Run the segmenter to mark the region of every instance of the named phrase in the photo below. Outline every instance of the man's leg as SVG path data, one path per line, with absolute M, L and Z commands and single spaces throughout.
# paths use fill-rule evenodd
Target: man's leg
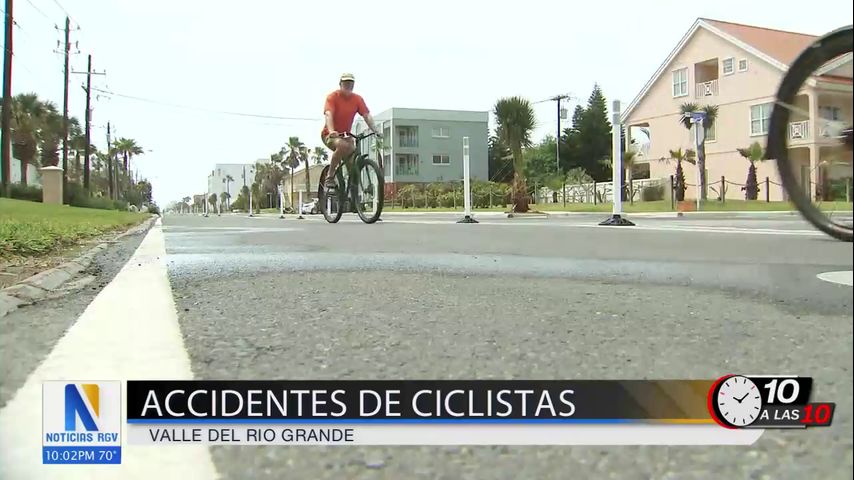
M 328 171 L 328 175 L 325 182 L 327 187 L 332 188 L 336 187 L 336 179 L 335 174 L 341 160 L 351 154 L 354 149 L 354 147 L 351 142 L 346 139 L 338 138 L 328 138 L 328 145 L 333 151 L 330 161 L 330 167 Z

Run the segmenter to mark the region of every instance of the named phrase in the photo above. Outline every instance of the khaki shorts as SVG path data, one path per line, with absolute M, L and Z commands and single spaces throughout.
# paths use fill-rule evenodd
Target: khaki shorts
M 335 149 L 335 141 L 336 139 L 340 139 L 342 137 L 332 137 L 329 135 L 324 136 L 322 133 L 321 137 L 323 144 L 328 148 L 334 151 Z

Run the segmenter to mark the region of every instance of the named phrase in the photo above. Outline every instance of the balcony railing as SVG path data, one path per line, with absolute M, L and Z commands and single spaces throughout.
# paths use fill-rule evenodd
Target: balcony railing
M 811 138 L 810 126 L 810 122 L 807 120 L 803 121 L 795 122 L 789 122 L 789 140 L 795 141 L 799 141 L 808 140 Z
M 710 81 L 698 83 L 696 85 L 696 97 L 699 98 L 713 96 L 718 96 L 718 80 L 716 79 Z

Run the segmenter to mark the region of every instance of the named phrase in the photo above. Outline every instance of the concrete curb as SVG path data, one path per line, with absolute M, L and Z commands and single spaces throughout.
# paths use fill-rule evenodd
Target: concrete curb
M 158 217 L 154 214 L 150 219 L 118 235 L 111 240 L 98 244 L 73 260 L 64 263 L 58 266 L 38 273 L 11 286 L 0 290 L 0 317 L 4 316 L 23 305 L 31 305 L 49 296 L 91 265 L 95 255 L 109 247 L 108 242 L 115 242 L 127 236 L 141 233 L 150 229 Z

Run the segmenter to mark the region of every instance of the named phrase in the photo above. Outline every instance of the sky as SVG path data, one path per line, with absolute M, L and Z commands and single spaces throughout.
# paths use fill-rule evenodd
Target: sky
M 147 152 L 134 159 L 132 167 L 153 183 L 153 199 L 160 205 L 206 191 L 206 177 L 217 163 L 249 163 L 278 151 L 294 135 L 310 147 L 319 146 L 324 97 L 337 87 L 339 73 L 352 72 L 356 77 L 356 90 L 375 114 L 393 107 L 490 111 L 498 98 L 517 94 L 537 103 L 557 94 L 570 94 L 569 115 L 577 103 L 585 103 L 595 83 L 600 84 L 609 105 L 615 98 L 627 106 L 699 16 L 818 35 L 850 23 L 854 12 L 851 0 L 812 0 L 808 8 L 777 0 L 691 2 L 673 0 L 581 2 L 532 0 L 524 2 L 432 0 L 428 2 L 377 1 L 275 2 L 271 0 L 14 0 L 13 94 L 33 92 L 62 108 L 64 80 L 61 44 L 66 15 L 71 18 L 71 72 L 86 72 L 87 55 L 92 55 L 93 70 L 107 74 L 93 77 L 92 141 L 101 149 L 106 142 L 106 125 L 110 122 L 112 136 L 134 138 Z M 85 75 L 70 74 L 69 113 L 83 121 L 85 113 Z M 548 101 L 534 104 L 538 122 L 534 139 L 556 130 L 556 103 Z M 215 112 L 227 112 L 280 118 L 266 118 Z M 108 96 L 93 89 L 114 92 Z

